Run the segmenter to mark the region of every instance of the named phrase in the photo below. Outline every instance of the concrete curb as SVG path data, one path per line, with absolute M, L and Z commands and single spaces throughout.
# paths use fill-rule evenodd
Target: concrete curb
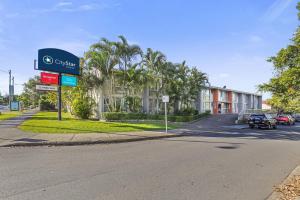
M 291 178 L 296 175 L 300 175 L 300 166 L 299 166 L 295 168 L 285 179 L 281 184 L 285 184 L 288 183 Z M 280 193 L 275 191 L 271 193 L 269 197 L 266 198 L 266 200 L 279 200 L 280 198 Z M 300 200 L 300 197 L 298 197 L 294 200 Z
M 25 147 L 44 146 L 76 146 L 85 145 L 104 144 L 124 143 L 132 142 L 150 140 L 155 140 L 159 139 L 170 138 L 180 137 L 187 136 L 184 134 L 178 134 L 176 135 L 163 135 L 159 136 L 139 137 L 132 138 L 116 139 L 108 140 L 84 141 L 67 141 L 43 142 L 38 142 L 34 143 L 24 142 L 16 142 L 9 144 L 7 144 L 0 146 L 0 148 L 3 147 Z

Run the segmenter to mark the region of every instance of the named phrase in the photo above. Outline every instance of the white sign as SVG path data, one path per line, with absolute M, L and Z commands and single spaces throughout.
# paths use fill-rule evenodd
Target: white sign
M 53 86 L 43 85 L 36 85 L 36 89 L 38 90 L 51 91 L 57 91 L 58 90 L 57 86 Z
M 169 102 L 169 96 L 162 96 L 162 101 L 165 102 Z

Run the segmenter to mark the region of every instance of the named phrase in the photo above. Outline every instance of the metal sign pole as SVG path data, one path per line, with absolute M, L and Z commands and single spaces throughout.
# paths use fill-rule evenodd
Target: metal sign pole
M 166 130 L 166 134 L 168 131 L 167 118 L 167 102 L 165 102 L 165 120 Z
M 61 93 L 61 73 L 59 73 L 59 77 L 58 92 L 58 120 L 60 121 L 62 120 L 61 111 L 62 107 L 62 103 L 61 100 L 62 102 L 61 98 L 62 100 Z

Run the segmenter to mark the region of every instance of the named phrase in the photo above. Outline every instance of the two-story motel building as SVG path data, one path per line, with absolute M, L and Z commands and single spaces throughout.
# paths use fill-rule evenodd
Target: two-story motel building
M 199 97 L 196 103 L 196 109 L 200 112 L 204 112 L 210 110 L 214 114 L 239 113 L 248 109 L 262 109 L 262 97 L 260 94 L 244 92 L 235 90 L 227 89 L 225 86 L 224 88 L 216 87 L 210 87 L 203 88 L 199 94 Z

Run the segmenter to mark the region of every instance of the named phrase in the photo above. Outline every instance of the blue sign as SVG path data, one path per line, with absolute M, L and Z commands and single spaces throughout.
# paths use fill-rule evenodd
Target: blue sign
M 62 73 L 75 75 L 79 75 L 80 73 L 80 65 L 79 58 L 76 56 L 66 51 L 60 49 L 50 48 L 47 48 L 43 49 L 39 49 L 38 52 L 38 70 L 42 70 L 46 71 Z
M 19 102 L 17 101 L 12 101 L 10 104 L 10 110 L 13 111 L 19 111 Z
M 77 86 L 77 77 L 73 76 L 68 76 L 62 75 L 61 78 L 61 85 L 64 86 L 70 86 L 74 87 Z

